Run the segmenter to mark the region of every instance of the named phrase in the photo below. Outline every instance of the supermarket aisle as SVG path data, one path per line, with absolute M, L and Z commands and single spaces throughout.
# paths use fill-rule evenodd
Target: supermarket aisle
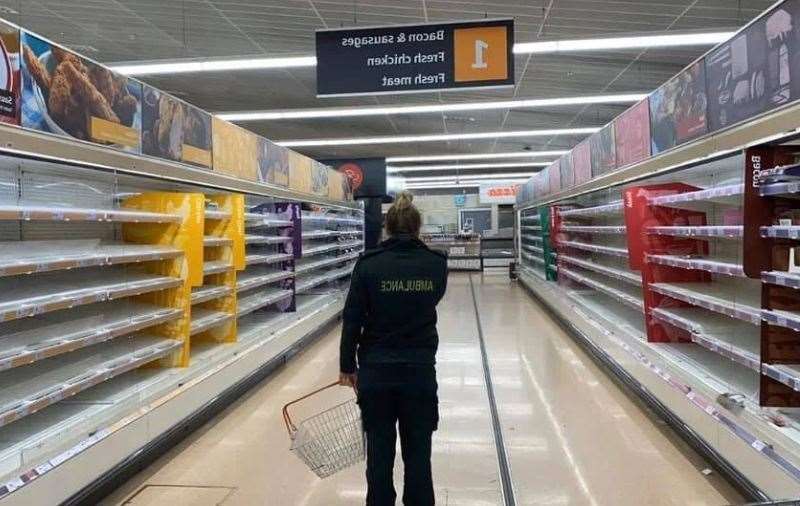
M 518 504 L 620 505 L 627 504 L 723 505 L 743 501 L 715 475 L 706 478 L 700 471 L 706 466 L 621 392 L 521 290 L 503 277 L 473 275 L 473 280 L 488 351 L 498 408 Z M 337 331 L 332 331 L 264 384 L 123 487 L 102 504 L 163 505 L 363 505 L 363 465 L 326 480 L 318 480 L 290 454 L 279 411 L 282 404 L 315 386 L 329 382 L 337 374 Z M 439 370 L 442 427 L 435 437 L 434 466 L 438 504 L 480 506 L 502 504 L 497 457 L 481 363 L 477 326 L 468 275 L 454 275 L 441 309 Z M 397 479 L 401 484 L 402 470 L 398 468 Z

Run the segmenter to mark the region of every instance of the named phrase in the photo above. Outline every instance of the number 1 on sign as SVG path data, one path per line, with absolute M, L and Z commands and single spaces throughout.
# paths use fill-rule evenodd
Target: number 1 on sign
M 475 41 L 475 58 L 474 63 L 470 66 L 474 69 L 484 69 L 488 67 L 488 65 L 484 58 L 486 50 L 489 48 L 489 44 L 483 40 L 477 39 Z

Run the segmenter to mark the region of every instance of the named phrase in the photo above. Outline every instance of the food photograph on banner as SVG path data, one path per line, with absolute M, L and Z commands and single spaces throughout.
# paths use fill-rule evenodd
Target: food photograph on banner
M 21 86 L 20 63 L 20 35 L 19 28 L 0 22 L 0 56 L 2 60 L 0 64 L 0 123 L 19 125 L 20 121 L 20 90 Z
M 708 132 L 706 117 L 707 103 L 705 65 L 704 60 L 699 60 L 652 93 L 649 98 L 651 129 L 652 154 L 654 155 L 701 136 Z
M 709 126 L 711 131 L 720 129 L 797 100 L 800 96 L 800 0 L 787 0 L 749 26 L 734 38 L 718 47 L 706 57 Z
M 387 194 L 386 159 L 379 157 L 374 158 L 348 159 L 324 159 L 320 162 L 329 165 L 336 171 L 343 174 L 349 180 L 349 186 L 356 198 L 375 197 L 381 197 Z
M 594 134 L 589 138 L 592 176 L 595 177 L 614 170 L 617 165 L 616 145 L 615 136 L 615 128 L 614 123 L 610 123 Z
M 258 165 L 259 169 L 258 176 L 260 182 L 272 184 L 279 186 L 285 187 L 289 185 L 289 150 L 274 143 L 264 138 L 258 138 Z
M 312 165 L 313 160 L 294 151 L 290 151 L 288 156 L 289 160 L 289 187 L 294 190 L 308 193 L 312 193 L 313 184 Z
M 651 142 L 648 99 L 644 99 L 621 114 L 614 121 L 615 129 L 616 159 L 617 166 L 621 167 L 644 160 L 650 156 L 650 146 Z
M 213 154 L 213 163 L 214 171 L 250 181 L 258 181 L 258 136 L 242 128 L 214 117 L 212 122 Z
M 328 175 L 329 169 L 326 165 L 312 159 L 311 164 L 312 186 L 311 190 L 313 194 L 327 196 L 329 192 L 329 179 Z
M 22 101 L 22 125 L 27 128 L 115 147 L 126 151 L 141 152 L 142 100 L 142 86 L 139 82 L 121 75 L 54 44 L 26 32 L 22 32 L 21 39 L 23 84 Z
M 212 168 L 212 120 L 209 114 L 178 99 L 144 84 L 143 93 L 142 120 L 142 150 L 143 154 L 175 161 L 187 163 L 205 168 Z

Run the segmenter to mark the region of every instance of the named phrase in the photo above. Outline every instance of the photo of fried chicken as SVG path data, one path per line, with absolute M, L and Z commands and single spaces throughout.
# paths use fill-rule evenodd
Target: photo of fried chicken
M 28 44 L 23 44 L 22 49 L 25 67 L 40 91 L 43 99 L 44 112 L 51 130 L 57 130 L 52 125 L 53 121 L 63 132 L 78 139 L 91 140 L 91 121 L 93 117 L 133 128 L 140 107 L 139 100 L 128 91 L 128 78 L 116 74 L 101 66 L 84 60 L 77 55 L 57 46 L 52 46 L 39 57 Z
M 49 73 L 42 63 L 38 59 L 32 50 L 27 46 L 23 45 L 22 47 L 23 57 L 27 68 L 31 75 L 34 79 L 38 86 L 44 90 L 49 90 L 51 86 L 51 79 Z

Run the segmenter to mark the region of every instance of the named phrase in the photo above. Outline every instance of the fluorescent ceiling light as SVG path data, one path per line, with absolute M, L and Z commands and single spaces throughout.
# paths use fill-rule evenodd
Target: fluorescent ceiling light
M 216 114 L 220 119 L 231 121 L 254 121 L 319 118 L 334 118 L 362 116 L 413 114 L 523 108 L 535 108 L 599 104 L 636 103 L 646 97 L 645 93 L 585 96 L 539 99 L 530 99 L 442 104 L 409 105 L 405 106 L 345 107 L 266 111 L 245 111 Z
M 693 46 L 702 46 L 713 45 L 730 39 L 736 32 L 713 32 L 709 33 L 669 34 L 620 37 L 546 41 L 521 43 L 514 44 L 513 52 L 517 54 L 537 54 L 620 49 L 636 49 Z
M 489 169 L 513 168 L 532 167 L 547 167 L 552 162 L 531 162 L 529 163 L 494 163 L 476 164 L 428 165 L 422 165 L 398 167 L 390 166 L 386 167 L 387 173 L 417 172 L 424 171 L 464 170 Z
M 556 150 L 552 151 L 533 151 L 511 152 L 468 154 L 439 155 L 396 157 L 387 157 L 385 162 L 390 163 L 419 162 L 456 160 L 480 160 L 489 159 L 522 158 L 553 157 L 561 156 L 569 151 L 564 150 Z
M 649 48 L 713 45 L 731 38 L 735 32 L 710 32 L 712 33 L 668 34 L 606 38 L 596 38 L 516 43 L 513 48 L 514 54 L 537 54 L 618 49 Z M 112 69 L 125 75 L 150 75 L 195 72 L 219 72 L 237 70 L 267 69 L 317 66 L 316 56 L 301 56 L 296 57 L 250 58 L 199 60 L 195 59 L 169 60 L 112 65 Z
M 219 72 L 235 70 L 269 69 L 278 68 L 309 67 L 316 66 L 316 57 L 310 56 L 296 57 L 258 58 L 222 60 L 189 60 L 123 64 L 110 67 L 115 71 L 128 76 L 204 72 Z
M 520 178 L 525 178 L 526 180 L 535 175 L 537 173 L 504 173 L 500 174 L 485 174 L 477 175 L 455 176 L 451 175 L 445 176 L 438 176 L 408 177 L 403 179 L 406 183 L 416 182 L 447 181 L 451 181 L 455 180 L 462 181 L 489 180 L 504 180 Z
M 293 140 L 276 142 L 277 144 L 286 147 L 338 146 L 406 143 L 423 142 L 438 142 L 456 140 L 509 138 L 520 137 L 544 137 L 568 135 L 586 135 L 598 131 L 600 127 L 587 127 L 583 128 L 551 129 L 515 131 L 480 132 L 471 133 L 453 134 L 411 135 L 353 138 Z

